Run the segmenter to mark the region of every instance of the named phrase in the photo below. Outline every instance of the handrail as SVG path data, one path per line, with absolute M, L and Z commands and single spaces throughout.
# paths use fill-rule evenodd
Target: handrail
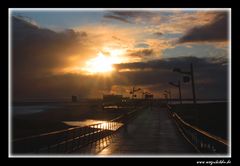
M 218 141 L 228 146 L 228 141 L 223 139 L 219 137 L 209 133 L 196 127 L 196 126 L 191 125 L 183 120 L 182 119 L 177 113 L 173 113 L 173 116 L 176 116 L 181 122 L 182 123 L 187 126 L 190 127 L 196 131 L 206 136 L 207 137 L 208 137 L 216 141 Z
M 203 130 L 184 121 L 177 113 L 170 111 L 172 107 L 168 106 L 168 109 L 170 113 L 174 119 L 176 123 L 181 130 L 181 131 L 185 138 L 186 136 L 187 138 L 187 140 L 191 142 L 191 143 L 197 150 L 198 151 L 204 153 L 227 153 L 228 149 L 229 146 L 228 141 L 209 133 Z
M 43 134 L 26 137 L 13 140 L 13 150 L 17 153 L 29 153 L 36 152 L 34 153 L 44 152 L 49 153 L 54 148 L 60 149 L 61 146 L 67 146 L 62 150 L 55 150 L 54 153 L 62 152 L 67 153 L 75 150 L 80 148 L 85 145 L 97 140 L 114 133 L 120 128 L 131 120 L 139 111 L 136 109 L 113 119 L 109 121 L 90 125 L 82 127 L 74 127 L 66 129 Z M 76 144 L 78 145 L 69 149 L 67 144 Z

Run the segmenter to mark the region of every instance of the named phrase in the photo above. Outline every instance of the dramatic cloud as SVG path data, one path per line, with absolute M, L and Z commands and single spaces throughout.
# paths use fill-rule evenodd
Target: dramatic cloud
M 13 49 L 13 66 L 14 72 L 27 72 L 22 75 L 33 73 L 36 72 L 40 75 L 47 72 L 53 71 L 58 68 L 62 68 L 67 65 L 69 61 L 69 57 L 79 53 L 80 49 L 84 50 L 83 43 L 87 36 L 86 32 L 76 32 L 70 29 L 63 32 L 58 32 L 58 33 L 48 29 L 40 28 L 23 20 L 13 16 L 12 21 L 13 31 L 12 35 L 13 39 L 12 41 Z M 87 55 L 82 54 L 82 58 Z
M 12 17 L 12 63 L 13 85 L 13 89 L 14 97 L 23 96 L 29 96 L 26 94 L 39 94 L 35 91 L 43 91 L 45 86 L 49 86 L 45 78 L 55 73 L 56 72 L 60 72 L 62 68 L 66 67 L 70 64 L 81 62 L 81 61 L 74 62 L 79 59 L 76 55 L 80 55 L 81 59 L 87 58 L 90 51 L 84 47 L 83 48 L 84 42 L 88 34 L 84 32 L 76 32 L 70 29 L 63 32 L 55 32 L 51 30 L 47 29 L 41 28 L 22 19 L 17 17 Z
M 122 17 L 111 15 L 105 15 L 104 18 L 113 19 L 124 22 L 125 23 L 129 23 L 131 22 L 126 19 Z
M 173 68 L 177 67 L 187 71 L 191 62 L 194 64 L 194 71 L 196 83 L 197 98 L 227 98 L 227 69 L 228 65 L 227 56 L 227 47 L 221 52 L 214 47 L 208 48 L 209 43 L 205 43 L 200 47 L 198 42 L 203 41 L 226 41 L 225 29 L 227 17 L 225 13 L 181 11 L 176 12 L 146 11 L 111 11 L 103 13 L 105 18 L 99 18 L 99 22 L 93 19 L 93 24 L 80 20 L 80 24 L 63 31 L 56 31 L 42 27 L 41 25 L 33 20 L 28 20 L 24 17 L 12 17 L 12 55 L 13 95 L 14 99 L 33 98 L 41 98 L 69 97 L 72 95 L 79 95 L 82 97 L 100 98 L 105 93 L 116 93 L 130 96 L 129 92 L 132 86 L 138 86 L 160 97 L 165 89 L 169 89 L 171 87 L 173 96 L 177 96 L 178 92 L 176 88 L 170 86 L 168 83 L 170 81 L 174 82 L 182 79 L 178 73 L 171 72 Z M 105 57 L 115 56 L 117 60 L 114 64 L 114 70 L 107 77 L 100 74 L 89 75 L 82 70 L 88 61 L 95 58 L 100 54 L 97 53 L 102 53 Z M 191 97 L 191 92 L 190 83 L 182 84 L 183 99 Z M 181 45 L 175 45 L 180 36 L 184 36 L 179 41 Z M 196 57 L 182 57 L 191 53 Z M 108 24 L 110 20 L 116 20 L 116 22 Z M 109 20 L 103 23 L 102 19 Z M 205 50 L 204 55 L 202 54 L 201 50 Z
M 130 53 L 127 55 L 132 56 L 143 57 L 148 56 L 152 56 L 154 53 L 155 52 L 151 49 L 137 49 L 139 50 L 129 51 Z
M 202 42 L 204 41 L 209 42 L 224 41 L 228 40 L 228 17 L 227 13 L 223 12 L 219 13 L 218 13 L 212 21 L 208 24 L 203 25 L 201 26 L 193 27 L 192 29 L 188 30 L 186 34 L 181 37 L 178 41 L 179 43 L 192 42 Z
M 123 76 L 127 80 L 131 81 L 126 83 L 144 87 L 148 89 L 150 87 L 152 93 L 163 93 L 164 89 L 168 89 L 171 87 L 176 97 L 178 93 L 176 89 L 172 87 L 167 83 L 170 81 L 175 82 L 179 79 L 182 80 L 179 74 L 171 71 L 176 67 L 180 68 L 184 71 L 190 71 L 190 63 L 193 63 L 196 85 L 197 96 L 200 98 L 227 98 L 227 71 L 226 58 L 216 62 L 216 59 L 207 58 L 185 57 L 180 58 L 171 58 L 167 59 L 157 60 L 146 62 L 140 62 L 120 64 L 116 65 L 116 68 L 120 71 L 118 75 L 119 79 L 117 81 L 125 85 L 124 82 L 121 82 Z M 191 90 L 190 85 L 190 83 L 183 84 L 184 97 L 191 97 Z
M 145 43 L 148 44 L 149 47 L 147 48 L 154 50 L 154 52 L 157 58 L 161 57 L 162 54 L 165 49 L 175 48 L 174 47 L 176 46 L 174 45 L 175 39 L 171 39 L 173 38 L 169 39 L 146 39 Z
M 113 11 L 111 12 L 107 13 L 109 14 L 104 15 L 104 18 L 112 19 L 114 20 L 121 21 L 127 23 L 137 23 L 149 20 L 150 19 L 156 15 L 152 12 L 136 11 Z
M 156 14 L 150 18 L 146 19 L 146 23 L 145 31 L 153 34 L 156 33 L 160 32 L 164 34 L 180 34 L 185 33 L 190 29 L 197 26 L 202 26 L 209 23 L 214 19 L 217 14 L 216 12 L 202 11 L 196 12 L 198 11 L 188 11 L 186 12 L 178 10 L 179 11 L 171 11 L 157 12 L 153 13 Z
M 154 35 L 158 36 L 162 36 L 164 34 L 161 32 L 155 32 Z
M 106 91 L 109 92 L 112 84 L 110 79 L 93 76 L 86 76 L 81 72 L 81 68 L 85 65 L 86 61 L 97 56 L 97 53 L 100 51 L 107 55 L 120 51 L 126 47 L 134 47 L 135 43 L 133 39 L 129 39 L 130 34 L 134 35 L 133 31 L 126 29 L 120 29 L 117 31 L 112 27 L 108 26 L 104 27 L 99 26 L 97 27 L 80 27 L 83 29 L 69 29 L 59 33 L 49 29 L 42 28 L 22 18 L 12 16 L 12 63 L 13 85 L 13 93 L 14 99 L 41 97 L 58 97 L 71 96 L 72 94 L 81 93 L 82 96 L 87 97 L 101 97 L 102 93 Z
M 148 48 L 150 46 L 148 44 L 144 43 L 138 43 L 138 44 L 134 46 L 137 48 Z
M 189 57 L 169 58 L 167 58 L 159 60 L 155 60 L 146 62 L 140 62 L 128 63 L 116 64 L 117 69 L 127 69 L 125 68 L 132 69 L 142 69 L 149 68 L 155 70 L 171 70 L 175 67 L 183 68 L 184 69 L 188 68 L 189 64 L 192 63 L 196 64 L 198 67 L 199 68 L 212 68 L 216 67 L 216 69 L 219 67 L 224 67 L 223 64 L 225 64 L 227 60 L 226 57 L 212 58 L 203 58 L 191 57 L 187 56 Z

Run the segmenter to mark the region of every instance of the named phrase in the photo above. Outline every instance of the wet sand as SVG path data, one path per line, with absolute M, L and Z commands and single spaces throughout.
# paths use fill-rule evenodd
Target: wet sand
M 92 120 L 110 120 L 121 115 L 130 110 L 126 109 L 108 109 L 102 110 L 101 104 L 96 102 L 97 103 L 83 103 L 67 104 L 57 108 L 51 108 L 45 111 L 31 114 L 17 115 L 12 117 L 12 133 L 13 139 L 30 136 L 32 135 L 36 135 L 49 132 L 65 129 L 73 127 L 65 124 L 64 121 L 82 121 L 91 119 Z

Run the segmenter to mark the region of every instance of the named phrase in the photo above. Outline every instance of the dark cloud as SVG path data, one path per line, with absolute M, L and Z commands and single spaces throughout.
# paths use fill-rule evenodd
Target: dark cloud
M 153 12 L 143 11 L 113 11 L 112 14 L 124 17 L 132 18 L 142 16 L 146 17 L 150 17 L 154 15 L 154 14 Z
M 119 45 L 123 47 L 122 43 L 126 43 L 128 42 L 124 39 L 120 38 L 116 36 L 112 36 L 113 39 L 116 40 L 116 41 Z
M 147 49 L 142 49 L 134 51 L 130 51 L 132 52 L 128 55 L 130 56 L 133 56 L 144 57 L 153 55 L 154 51 L 153 49 L 145 48 Z
M 35 25 L 30 22 L 18 17 L 12 16 L 12 63 L 13 85 L 13 89 L 14 97 L 21 96 L 30 96 L 34 94 L 37 96 L 43 93 L 45 86 L 51 86 L 48 82 L 46 78 L 51 75 L 51 71 L 57 68 L 61 68 L 65 65 L 67 56 L 78 53 L 80 49 L 81 51 L 83 41 L 87 37 L 87 33 L 83 32 L 76 32 L 70 29 L 62 32 L 56 32 L 49 29 L 41 28 Z M 47 95 L 52 92 L 49 88 L 49 92 L 45 94 Z
M 47 29 L 41 28 L 17 17 L 12 17 L 12 46 L 13 57 L 14 71 L 18 72 L 19 71 L 23 72 L 24 71 L 28 73 L 43 70 L 47 71 L 47 70 L 61 66 L 65 63 L 64 59 L 66 55 L 73 54 L 81 48 L 81 44 L 87 36 L 86 32 L 76 32 L 73 30 L 69 29 L 62 32 L 55 32 L 51 30 Z
M 183 57 L 177 58 L 177 57 L 175 58 L 165 58 L 160 60 L 156 60 L 145 62 L 141 62 L 127 63 L 117 64 L 116 67 L 118 69 L 127 69 L 125 68 L 132 69 L 145 69 L 147 68 L 155 70 L 170 70 L 175 67 L 180 67 L 184 69 L 187 65 L 191 63 L 198 64 L 199 67 L 207 67 L 209 64 L 214 65 L 210 60 L 209 58 L 205 58 L 189 57 Z
M 161 32 L 155 32 L 154 35 L 158 36 L 162 36 L 164 34 Z
M 122 17 L 111 15 L 105 15 L 104 18 L 112 19 L 124 22 L 125 23 L 129 23 L 131 22 L 126 19 Z
M 129 86 L 136 85 L 150 90 L 154 93 L 160 92 L 169 88 L 168 81 L 177 81 L 180 75 L 171 71 L 175 67 L 179 67 L 184 70 L 189 70 L 189 64 L 191 61 L 194 65 L 197 95 L 198 98 L 226 98 L 227 94 L 227 66 L 226 58 L 214 58 L 216 59 L 189 57 L 173 58 L 141 62 L 120 64 L 114 65 L 117 70 L 110 78 L 95 76 L 89 76 L 77 74 L 52 75 L 48 72 L 52 69 L 63 66 L 65 62 L 65 56 L 70 54 L 79 53 L 75 50 L 82 50 L 81 44 L 89 35 L 84 32 L 76 32 L 70 29 L 63 32 L 55 32 L 51 30 L 42 28 L 21 19 L 13 17 L 12 28 L 12 49 L 13 95 L 13 99 L 44 97 L 68 97 L 74 94 L 84 97 L 100 97 L 102 93 L 97 96 L 96 93 L 102 91 L 110 92 L 112 86 L 116 85 L 123 86 Z M 142 49 L 135 52 L 129 52 L 136 55 L 149 56 L 154 52 L 150 49 Z M 191 97 L 191 89 L 188 83 L 185 87 L 183 84 L 183 98 Z M 173 88 L 173 95 L 177 94 L 177 90 Z M 120 71 L 129 68 L 129 72 Z
M 109 14 L 104 15 L 104 18 L 107 18 L 116 20 L 121 21 L 127 23 L 134 23 L 134 19 L 136 18 L 140 18 L 140 17 L 147 20 L 154 16 L 154 13 L 152 12 L 136 11 L 113 11 L 111 12 L 107 13 Z
M 83 75 L 77 74 L 60 74 L 58 75 L 51 75 L 43 77 L 35 78 L 30 78 L 28 77 L 21 80 L 19 78 L 17 84 L 16 82 L 14 83 L 13 94 L 13 99 L 16 100 L 20 100 L 26 98 L 60 98 L 69 97 L 72 95 L 76 95 L 80 96 L 84 98 L 91 97 L 102 97 L 98 93 L 99 90 L 104 90 L 109 92 L 113 84 L 111 80 L 106 78 L 104 79 L 100 77 Z M 16 78 L 15 75 L 14 78 Z
M 139 44 L 135 45 L 135 48 L 148 48 L 150 46 L 148 44 L 144 43 L 137 43 Z
M 178 41 L 178 43 L 193 42 L 201 42 L 205 41 L 209 42 L 224 41 L 228 40 L 228 13 L 226 12 L 221 12 L 216 15 L 216 16 L 213 20 L 213 21 L 208 24 L 201 26 L 195 27 L 187 31 L 187 33 L 181 37 Z
M 116 65 L 116 68 L 120 71 L 124 69 L 128 69 L 131 71 L 121 72 L 119 74 L 116 83 L 123 84 L 127 84 L 121 81 L 122 80 L 129 80 L 127 83 L 130 84 L 146 87 L 150 86 L 153 92 L 158 92 L 162 90 L 171 88 L 174 92 L 176 96 L 178 94 L 177 89 L 172 87 L 167 83 L 170 81 L 175 82 L 181 78 L 179 74 L 172 71 L 174 67 L 180 68 L 184 71 L 189 71 L 191 61 L 194 65 L 194 71 L 196 83 L 197 98 L 223 98 L 227 99 L 227 67 L 229 66 L 217 62 L 212 59 L 208 58 L 186 57 L 182 57 L 180 58 L 171 58 L 167 59 L 157 60 L 146 62 L 140 62 L 120 64 Z M 190 83 L 183 83 L 183 90 L 184 98 L 190 98 L 192 94 L 191 95 L 191 90 Z

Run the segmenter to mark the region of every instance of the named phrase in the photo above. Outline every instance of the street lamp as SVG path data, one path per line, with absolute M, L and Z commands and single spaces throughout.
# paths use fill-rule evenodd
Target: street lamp
M 148 93 L 149 92 L 144 91 L 144 89 L 141 89 L 142 93 L 142 99 L 144 99 L 144 95 Z
M 136 95 L 134 93 L 141 90 L 141 88 L 135 89 L 135 88 L 134 86 L 131 92 L 130 90 L 130 94 L 132 94 L 132 100 L 135 96 L 136 98 Z
M 178 84 L 177 84 L 170 82 L 168 83 L 173 86 L 178 87 L 179 91 L 179 100 L 182 105 L 181 89 L 180 79 L 178 82 Z
M 174 67 L 173 72 L 177 72 L 182 74 L 189 75 L 191 78 L 192 87 L 193 99 L 193 103 L 196 104 L 196 97 L 195 90 L 194 75 L 193 69 L 193 65 L 191 62 L 190 67 L 190 71 L 188 72 L 184 71 L 180 71 L 182 70 L 178 68 L 175 68 Z M 189 80 L 186 76 L 184 78 L 183 76 L 184 82 L 188 82 Z

